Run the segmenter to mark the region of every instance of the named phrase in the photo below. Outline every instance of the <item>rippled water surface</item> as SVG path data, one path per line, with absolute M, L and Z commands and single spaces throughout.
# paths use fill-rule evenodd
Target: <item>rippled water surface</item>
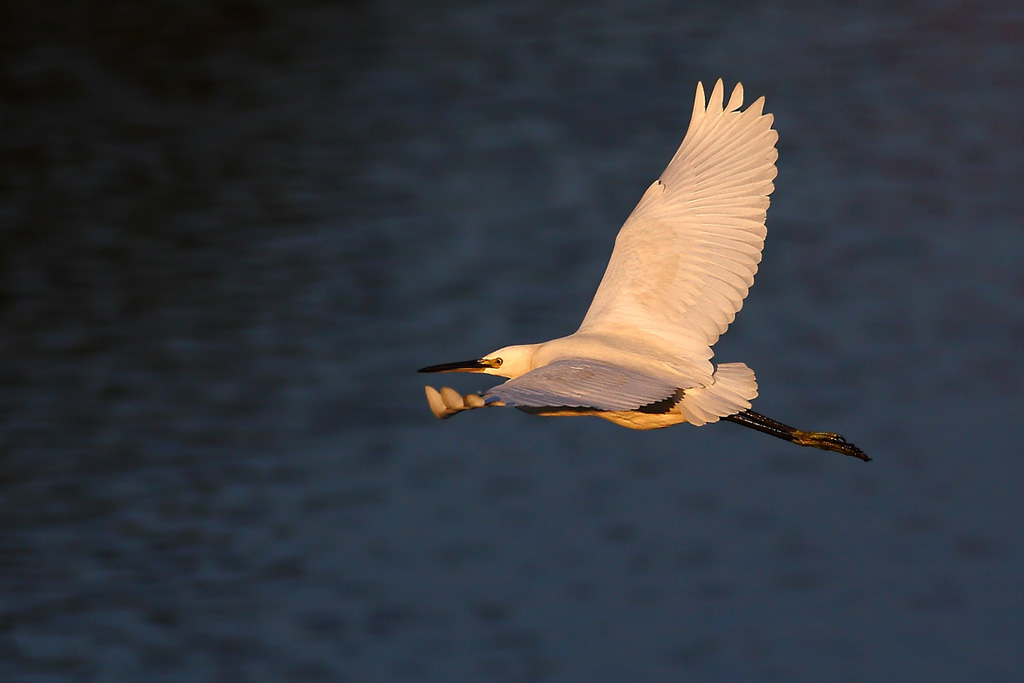
M 553 9 L 550 3 L 266 3 L 246 1 L 166 5 L 8 3 L 0 27 L 0 521 L 0 679 L 13 681 L 142 680 L 354 680 L 723 681 L 1018 680 L 1024 631 L 1021 417 L 1024 412 L 1024 155 L 1024 15 L 1013 2 L 871 4 L 843 9 L 792 2 L 673 3 L 605 1 Z M 869 464 L 801 449 L 728 424 L 638 434 L 595 420 L 543 420 L 513 411 L 488 411 L 438 423 L 429 414 L 415 368 L 572 332 L 592 296 L 622 219 L 669 158 L 686 128 L 695 81 L 722 77 L 766 98 L 781 139 L 765 259 L 746 307 L 715 351 L 757 369 L 762 392 L 755 409 L 801 427 L 840 430 L 876 458 Z M 484 389 L 486 379 L 453 377 L 460 390 Z

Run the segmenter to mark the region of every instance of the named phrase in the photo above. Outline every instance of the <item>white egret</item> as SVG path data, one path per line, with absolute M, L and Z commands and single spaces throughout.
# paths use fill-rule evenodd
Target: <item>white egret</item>
M 420 372 L 478 372 L 510 379 L 480 394 L 463 395 L 450 388 L 425 387 L 429 405 L 436 416 L 444 419 L 464 410 L 494 406 L 513 406 L 529 413 L 551 416 L 594 415 L 633 429 L 657 429 L 685 422 L 698 426 L 725 419 L 804 446 L 833 451 L 868 461 L 868 455 L 836 433 L 797 430 L 749 410 L 758 392 L 754 372 L 743 363 L 712 364 L 712 347 L 739 311 L 756 274 L 766 234 L 765 219 L 776 172 L 777 138 L 772 115 L 763 113 L 763 96 L 742 111 L 743 89 L 738 83 L 725 104 L 722 80 L 717 82 L 707 103 L 702 84 L 698 83 L 691 121 L 683 141 L 660 178 L 648 188 L 618 234 L 608 267 L 582 324 L 574 334 L 541 343 L 507 346 L 474 360 L 423 367 Z

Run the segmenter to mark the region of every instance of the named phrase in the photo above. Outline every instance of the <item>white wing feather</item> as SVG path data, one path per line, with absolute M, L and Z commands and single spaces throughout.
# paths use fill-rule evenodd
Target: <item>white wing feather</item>
M 633 410 L 671 397 L 678 391 L 672 378 L 660 378 L 610 363 L 589 359 L 563 359 L 538 368 L 484 392 L 485 401 L 499 400 L 509 406 L 554 407 L 584 407 L 612 411 Z
M 738 84 L 723 107 L 723 81 L 717 81 L 706 106 L 702 84 L 698 84 L 692 118 L 686 136 L 659 180 L 650 186 L 618 234 L 609 264 L 579 332 L 614 335 L 642 333 L 693 362 L 704 361 L 710 374 L 711 347 L 732 322 L 752 284 L 766 236 L 765 217 L 776 174 L 777 134 L 772 128 L 773 116 L 762 113 L 763 97 L 741 112 L 743 88 Z

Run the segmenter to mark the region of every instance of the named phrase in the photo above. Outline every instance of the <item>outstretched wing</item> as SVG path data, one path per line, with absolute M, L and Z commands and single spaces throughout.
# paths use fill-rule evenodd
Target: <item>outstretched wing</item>
M 706 106 L 703 86 L 698 84 L 691 122 L 683 142 L 658 181 L 650 186 L 618 234 L 611 259 L 579 332 L 622 334 L 634 330 L 660 338 L 681 354 L 696 360 L 712 358 L 710 348 L 732 322 L 752 284 L 766 236 L 765 220 L 769 194 L 774 190 L 777 133 L 772 129 L 773 116 L 762 113 L 763 97 L 741 112 L 743 89 L 738 83 L 727 104 L 723 105 L 723 84 L 719 79 Z
M 584 407 L 612 411 L 633 410 L 674 396 L 678 388 L 668 380 L 607 363 L 589 359 L 562 359 L 531 371 L 484 392 L 485 402 L 499 400 L 509 406 L 554 407 Z

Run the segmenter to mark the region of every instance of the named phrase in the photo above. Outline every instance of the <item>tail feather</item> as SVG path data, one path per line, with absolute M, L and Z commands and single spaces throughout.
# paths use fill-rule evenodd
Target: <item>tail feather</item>
M 726 363 L 717 366 L 713 376 L 714 382 L 708 386 L 685 390 L 683 397 L 677 406 L 677 410 L 692 424 L 698 426 L 709 423 L 717 422 L 720 418 L 750 409 L 752 400 L 758 395 L 755 373 L 743 363 Z

